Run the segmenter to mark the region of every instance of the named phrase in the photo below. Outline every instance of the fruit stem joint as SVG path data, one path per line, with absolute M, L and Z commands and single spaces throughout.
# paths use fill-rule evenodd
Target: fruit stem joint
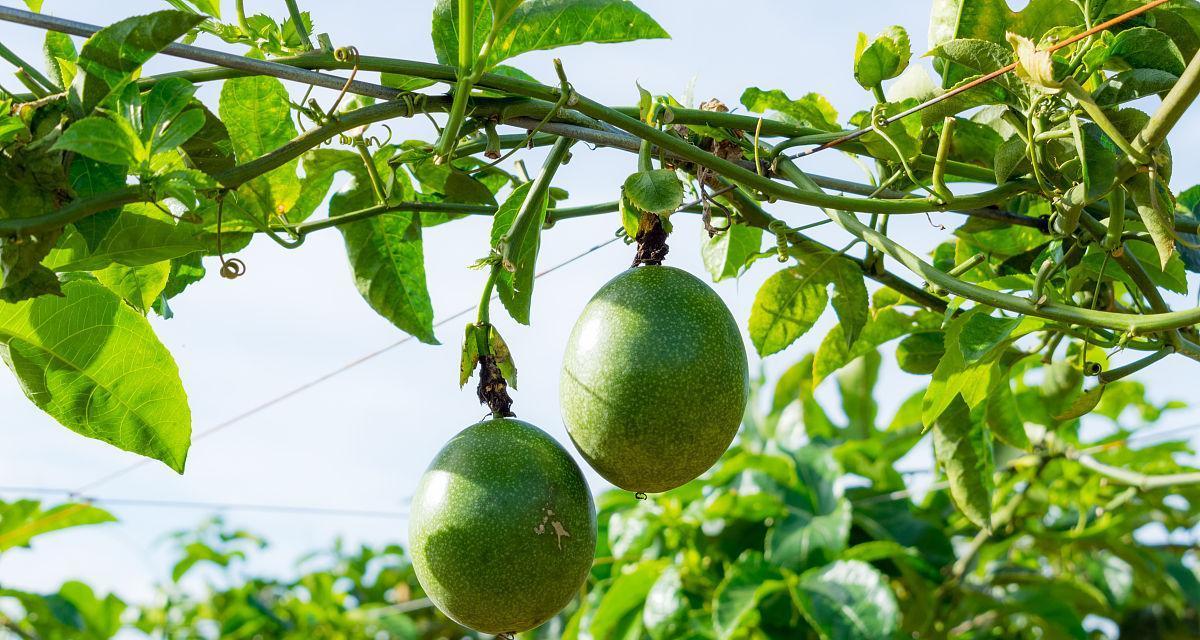
M 513 402 L 507 391 L 508 385 L 494 356 L 487 354 L 479 356 L 479 382 L 477 388 L 477 395 L 481 404 L 487 405 L 494 418 L 511 417 L 515 415 L 511 410 Z
M 662 265 L 669 250 L 666 240 L 668 235 L 663 225 L 659 215 L 651 213 L 643 213 L 640 220 L 639 229 L 636 237 L 637 249 L 632 266 L 636 267 L 644 265 Z

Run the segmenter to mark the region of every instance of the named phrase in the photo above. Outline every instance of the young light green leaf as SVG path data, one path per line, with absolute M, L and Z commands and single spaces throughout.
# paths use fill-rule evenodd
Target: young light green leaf
M 100 116 L 90 116 L 75 122 L 65 131 L 52 148 L 62 150 L 73 151 L 96 161 L 129 167 L 138 165 L 149 156 L 138 137 L 130 134 L 130 129 L 119 125 L 109 118 Z
M 899 76 L 907 67 L 911 58 L 911 44 L 907 33 L 902 27 L 892 26 L 880 33 L 875 40 L 870 40 L 865 33 L 859 33 L 854 58 L 854 77 L 863 88 L 870 90 L 880 86 L 882 82 Z
M 68 35 L 58 32 L 48 31 L 45 36 L 44 49 L 49 76 L 59 87 L 69 87 L 74 79 L 78 68 L 77 64 L 78 56 L 74 43 Z
M 83 74 L 81 97 L 84 112 L 88 113 L 112 93 L 119 93 L 133 78 L 136 71 L 157 52 L 204 20 L 204 16 L 171 10 L 164 10 L 119 21 L 98 31 L 85 42 L 79 54 L 78 65 Z
M 899 611 L 895 596 L 883 575 L 868 563 L 855 560 L 843 560 L 806 571 L 792 587 L 792 593 L 804 616 L 823 640 L 889 640 L 895 637 L 899 626 Z
M 840 131 L 837 112 L 823 96 L 812 92 L 794 101 L 781 90 L 763 90 L 754 86 L 745 90 L 741 97 L 741 103 L 749 110 L 758 113 L 778 113 L 787 121 L 797 124 L 827 131 Z
M 741 224 L 732 224 L 725 230 L 711 237 L 704 230 L 701 247 L 701 256 L 706 267 L 715 282 L 730 278 L 738 277 L 761 251 L 763 232 L 762 228 Z
M 177 224 L 150 204 L 126 205 L 94 249 L 89 251 L 83 236 L 69 232 L 47 258 L 44 264 L 57 271 L 95 271 L 116 264 L 132 267 L 147 265 L 182 256 L 204 249 L 203 243 L 187 229 Z
M 783 350 L 811 328 L 824 311 L 828 301 L 825 282 L 807 266 L 799 265 L 778 272 L 768 278 L 756 294 L 749 321 L 750 336 L 759 354 L 765 357 Z
M 119 448 L 162 461 L 177 472 L 183 471 L 191 435 L 191 414 L 174 359 L 156 337 L 146 319 L 123 303 L 117 295 L 95 281 L 75 280 L 62 286 L 65 297 L 46 296 L 13 304 L 0 304 L 0 354 L 18 379 L 25 394 L 33 402 L 65 426 L 85 436 L 105 441 Z
M 296 128 L 291 116 L 290 98 L 282 83 L 274 78 L 263 76 L 229 79 L 222 87 L 219 107 L 220 117 L 226 127 L 237 159 L 245 163 L 280 147 L 296 136 Z M 241 198 L 256 209 L 261 219 L 288 213 L 299 198 L 301 188 L 296 173 L 299 159 L 292 159 L 283 165 L 240 186 L 237 191 Z
M 932 429 L 935 458 L 945 471 L 950 487 L 951 496 L 960 511 L 973 523 L 985 530 L 991 529 L 991 501 L 993 486 L 994 463 L 990 438 L 981 421 L 973 417 L 971 409 L 961 396 L 956 396 L 945 411 L 936 419 Z
M 94 273 L 98 281 L 118 295 L 133 308 L 144 315 L 152 308 L 166 286 L 172 268 L 168 260 L 138 267 L 131 267 L 115 264 Z
M 512 9 L 508 21 L 498 28 L 486 64 L 490 68 L 502 61 L 530 51 L 550 49 L 589 42 L 610 43 L 669 37 L 667 33 L 648 15 L 628 0 L 527 0 L 514 8 L 512 0 L 498 0 L 507 9 Z M 454 64 L 457 59 L 458 34 L 457 23 L 457 3 L 453 0 L 438 0 L 434 7 L 432 35 L 437 60 L 444 64 Z M 492 26 L 492 12 L 488 8 L 488 0 L 475 0 L 474 52 L 479 52 Z
M 11 503 L 0 502 L 0 553 L 10 549 L 28 545 L 33 538 L 44 534 L 69 528 L 109 522 L 116 522 L 116 518 L 107 512 L 87 503 L 67 503 L 43 510 L 38 502 L 31 500 L 19 500 Z
M 682 204 L 684 195 L 683 185 L 672 169 L 659 169 L 634 173 L 625 180 L 623 187 L 623 194 L 638 210 L 662 215 L 672 213 Z

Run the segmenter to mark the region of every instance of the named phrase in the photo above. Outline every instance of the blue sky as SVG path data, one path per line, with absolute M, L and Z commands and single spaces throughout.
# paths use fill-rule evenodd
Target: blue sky
M 107 497 L 403 510 L 426 463 L 450 436 L 485 415 L 470 387 L 460 390 L 456 381 L 462 320 L 439 329 L 443 347 L 407 343 L 193 445 L 184 477 L 153 463 L 93 490 Z M 826 95 L 845 117 L 873 101 L 850 77 L 855 35 L 899 23 L 908 28 L 919 54 L 925 47 L 928 0 L 844 0 L 837 2 L 743 0 L 735 6 L 715 0 L 637 0 L 674 36 L 672 40 L 585 46 L 521 56 L 512 62 L 546 82 L 554 78 L 551 59 L 559 56 L 578 91 L 611 105 L 636 102 L 635 80 L 653 92 L 684 96 L 691 85 L 697 102 L 716 96 L 734 107 L 745 87 L 781 88 L 795 96 L 814 90 Z M 236 282 L 210 277 L 173 302 L 176 319 L 151 321 L 180 366 L 198 432 L 404 337 L 367 307 L 354 289 L 338 232 L 315 233 L 300 250 L 288 251 L 260 239 L 241 255 L 249 272 Z M 210 514 L 192 509 L 112 506 L 122 522 L 47 536 L 29 550 L 11 551 L 0 560 L 0 578 L 6 586 L 48 590 L 73 577 L 133 598 L 145 598 L 168 576 L 166 547 L 158 542 L 165 532 L 194 525 Z M 631 260 L 631 250 L 618 242 L 536 283 L 531 328 L 517 325 L 499 312 L 493 314 L 521 369 L 515 411 L 567 443 L 557 403 L 558 368 L 571 324 L 592 293 Z M 136 460 L 134 456 L 69 432 L 29 404 L 7 372 L 0 375 L 0 486 L 78 487 Z M 335 3 L 300 0 L 337 46 L 355 45 L 363 54 L 433 60 L 428 31 L 432 2 L 378 0 Z M 340 537 L 351 543 L 404 540 L 406 520 L 229 512 L 226 519 L 270 538 L 273 547 L 254 562 L 259 570 L 285 573 L 299 554 Z M 474 219 L 429 229 L 425 237 L 427 269 L 438 319 L 476 302 L 483 275 L 466 267 L 486 253 L 489 219 Z M 556 183 L 570 191 L 573 205 L 612 200 L 636 161 L 631 154 L 578 148 Z M 560 223 L 544 238 L 540 266 L 552 265 L 610 237 L 618 223 L 615 215 Z M 45 12 L 101 25 L 167 5 L 149 0 L 92 3 L 45 0 Z M 1200 118 L 1189 114 L 1172 135 L 1178 191 L 1199 182 Z M 1173 357 L 1140 377 L 1159 399 L 1191 396 L 1197 364 Z M 774 269 L 765 261 L 740 280 L 715 286 L 743 326 L 757 287 Z M 684 219 L 672 235 L 670 263 L 702 275 L 699 222 Z M 930 248 L 950 233 L 930 227 L 923 216 L 906 216 L 891 228 L 913 248 Z M 919 382 L 888 364 L 879 400 L 886 417 Z M 0 23 L 0 41 L 29 59 L 39 58 L 41 31 Z M 815 347 L 832 320 L 828 317 L 793 347 L 761 364 L 769 372 L 778 372 Z M 806 161 L 809 170 L 861 180 L 859 168 L 830 152 Z M 779 204 L 772 211 L 795 225 L 819 219 L 819 211 Z M 398 136 L 433 138 L 427 120 L 391 124 Z M 283 2 L 247 0 L 248 11 L 283 15 Z M 182 68 L 191 64 L 158 57 L 147 66 L 147 74 Z M 1200 411 L 1171 414 L 1163 425 L 1197 423 Z M 825 229 L 814 235 L 841 246 L 845 235 Z M 923 444 L 909 466 L 930 466 Z M 539 166 L 541 151 L 523 153 L 529 167 Z M 594 473 L 587 471 L 594 490 L 608 488 Z M 200 93 L 215 104 L 216 84 Z M 227 49 L 222 43 L 201 39 L 200 45 Z M 832 398 L 831 382 L 819 393 Z

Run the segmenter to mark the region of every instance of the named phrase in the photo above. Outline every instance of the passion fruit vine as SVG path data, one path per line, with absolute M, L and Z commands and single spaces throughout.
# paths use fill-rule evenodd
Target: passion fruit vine
M 682 485 L 709 469 L 729 446 L 741 422 L 749 391 L 747 356 L 737 324 L 722 300 L 707 284 L 683 270 L 667 266 L 643 266 L 620 273 L 601 288 L 587 305 L 572 331 L 566 350 L 559 394 L 567 430 L 580 453 L 599 474 L 620 488 L 637 492 L 661 492 Z
M 417 579 L 436 606 L 458 623 L 487 634 L 517 633 L 537 627 L 556 615 L 576 595 L 590 572 L 597 539 L 595 506 L 585 480 L 575 460 L 552 437 L 529 423 L 509 418 L 497 418 L 475 424 L 456 435 L 437 455 L 422 477 L 413 500 L 410 521 L 410 547 Z

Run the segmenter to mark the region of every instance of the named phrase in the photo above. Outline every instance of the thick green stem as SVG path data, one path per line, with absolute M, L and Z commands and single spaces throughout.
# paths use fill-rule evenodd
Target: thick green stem
M 1102 384 L 1107 384 L 1121 379 L 1134 374 L 1146 368 L 1171 354 L 1175 351 L 1173 347 L 1167 347 L 1129 364 L 1102 372 L 1098 377 L 1098 381 Z
M 362 136 L 358 135 L 353 140 L 353 146 L 356 150 L 362 159 L 368 175 L 377 204 L 382 204 L 386 202 L 387 198 L 382 180 L 366 142 Z
M 453 103 L 444 128 L 435 146 L 435 155 L 439 161 L 448 161 L 456 146 L 460 131 L 467 109 L 468 101 L 474 83 L 477 79 L 474 68 L 475 63 L 474 46 L 474 0 L 458 0 L 458 65 L 456 70 L 457 80 L 455 85 Z
M 1134 147 L 1143 153 L 1150 153 L 1165 141 L 1168 134 L 1200 94 L 1200 52 L 1189 63 L 1183 74 L 1164 98 L 1161 105 L 1133 142 Z
M 40 85 L 47 91 L 52 93 L 64 90 L 57 85 L 43 74 L 35 67 L 28 63 L 18 56 L 6 46 L 0 42 L 0 57 L 24 71 L 27 76 Z
M 518 259 L 516 252 L 523 250 L 527 243 L 526 238 L 531 234 L 540 234 L 541 224 L 538 220 L 554 177 L 559 167 L 566 161 L 570 147 L 575 141 L 568 138 L 560 138 L 551 148 L 538 175 L 531 184 L 528 192 L 509 229 L 500 242 L 501 260 L 506 269 L 513 269 Z
M 1067 457 L 1074 460 L 1086 468 L 1120 484 L 1131 486 L 1143 491 L 1185 485 L 1200 484 L 1200 473 L 1186 473 L 1159 475 L 1152 475 L 1135 472 L 1103 463 L 1088 454 L 1075 451 L 1069 451 Z
M 498 259 L 490 266 L 488 276 L 485 282 L 477 309 L 476 325 L 485 328 L 490 324 L 490 303 L 496 282 L 502 267 Z M 480 354 L 488 354 L 488 346 L 487 331 L 482 331 L 479 344 Z
M 1127 156 L 1132 163 L 1139 165 L 1145 164 L 1148 160 L 1146 153 L 1127 140 L 1110 120 L 1099 105 L 1095 101 L 1089 92 L 1084 89 L 1073 79 L 1069 78 L 1062 83 L 1064 88 L 1083 108 L 1088 115 L 1104 132 Z
M 956 120 L 953 116 L 944 119 L 932 176 L 933 189 L 938 196 L 948 203 L 953 200 L 953 194 L 948 187 L 945 180 L 946 166 L 952 145 L 954 128 Z

